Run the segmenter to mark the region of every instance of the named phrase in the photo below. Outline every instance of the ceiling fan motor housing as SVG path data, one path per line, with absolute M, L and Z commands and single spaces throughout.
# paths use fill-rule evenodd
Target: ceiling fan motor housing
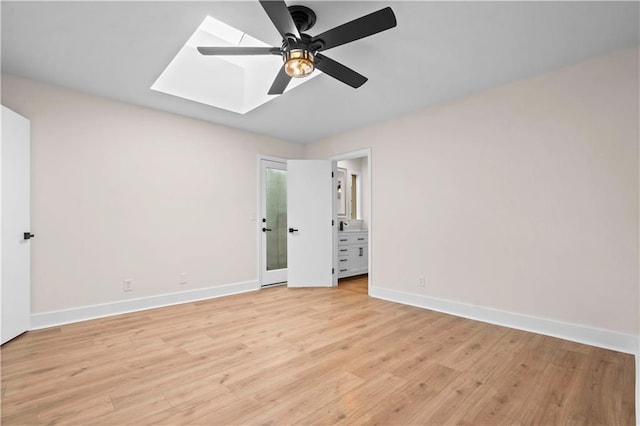
M 312 43 L 309 35 L 302 33 L 300 35 L 300 39 L 295 39 L 283 40 L 282 47 L 282 51 L 283 53 L 289 50 L 298 49 L 308 50 L 314 52 L 322 48 L 322 42 L 318 40 Z
M 313 27 L 316 21 L 316 14 L 309 8 L 305 6 L 295 5 L 287 7 L 294 22 L 300 33 L 300 38 L 293 37 L 289 37 L 282 42 L 282 50 L 283 56 L 290 50 L 300 49 L 314 53 L 323 48 L 323 44 L 321 40 L 316 40 L 313 44 L 311 43 L 312 37 L 302 32 Z
M 316 21 L 316 14 L 309 8 L 305 6 L 297 5 L 289 6 L 288 5 L 288 9 L 294 22 L 296 26 L 300 32 L 306 31 L 313 27 Z

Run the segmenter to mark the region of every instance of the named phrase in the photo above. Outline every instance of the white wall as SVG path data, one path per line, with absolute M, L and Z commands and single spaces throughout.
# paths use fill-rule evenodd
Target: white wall
M 4 74 L 2 81 L 2 103 L 30 119 L 32 124 L 32 232 L 37 236 L 32 245 L 32 313 L 41 313 L 216 286 L 257 280 L 256 222 L 251 220 L 257 213 L 256 157 L 258 153 L 284 157 L 301 157 L 303 147 L 263 136 L 79 93 Z M 122 281 L 125 277 L 133 279 L 133 292 L 124 293 Z M 182 272 L 188 273 L 188 285 L 179 285 Z
M 637 336 L 639 331 L 638 172 L 639 109 L 638 104 L 638 48 L 626 50 L 440 106 L 325 140 L 308 147 L 308 158 L 322 158 L 367 147 L 372 147 L 372 222 L 374 286 L 394 290 Z M 426 274 L 426 288 L 417 288 L 419 274 Z

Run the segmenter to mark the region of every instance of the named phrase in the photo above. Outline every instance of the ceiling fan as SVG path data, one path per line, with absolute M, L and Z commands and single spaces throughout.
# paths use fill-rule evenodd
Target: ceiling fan
M 292 77 L 304 77 L 310 75 L 316 68 L 336 79 L 354 88 L 358 88 L 366 82 L 367 78 L 351 69 L 331 59 L 319 52 L 379 33 L 396 26 L 396 18 L 391 8 L 387 7 L 356 19 L 312 37 L 302 32 L 313 27 L 316 21 L 316 15 L 310 8 L 303 6 L 287 6 L 283 0 L 258 0 L 283 39 L 282 47 L 197 47 L 198 51 L 203 55 L 229 56 L 234 55 L 279 55 L 283 57 L 284 63 L 277 75 L 268 93 L 270 95 L 278 95 L 284 92 Z

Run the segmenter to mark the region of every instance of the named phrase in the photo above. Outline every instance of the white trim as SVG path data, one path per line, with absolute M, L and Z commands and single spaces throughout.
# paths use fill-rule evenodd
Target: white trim
M 599 347 L 636 355 L 636 363 L 637 365 L 639 337 L 633 335 L 620 333 L 547 319 L 523 315 L 515 313 L 440 299 L 383 288 L 377 287 L 370 289 L 370 296 L 385 300 L 432 310 L 484 322 L 545 335 Z
M 257 281 L 249 281 L 187 291 L 126 300 L 115 302 L 36 314 L 31 314 L 31 326 L 30 330 L 34 330 L 94 319 L 128 313 L 185 303 L 215 298 L 258 290 L 260 288 Z
M 368 162 L 367 166 L 368 196 L 368 212 L 369 214 L 367 228 L 369 234 L 368 237 L 368 294 L 372 295 L 374 284 L 374 264 L 372 260 L 374 251 L 373 236 L 374 223 L 373 219 L 374 215 L 372 206 L 373 194 L 373 175 L 372 171 L 373 167 L 372 154 L 372 149 L 371 147 L 336 155 L 329 157 L 329 159 L 336 161 L 352 159 L 357 158 L 366 157 Z M 336 283 L 337 281 L 337 273 L 336 275 Z
M 370 148 L 364 148 L 359 150 L 340 154 L 329 157 L 329 159 L 338 161 L 351 159 L 363 157 L 370 157 L 372 149 Z

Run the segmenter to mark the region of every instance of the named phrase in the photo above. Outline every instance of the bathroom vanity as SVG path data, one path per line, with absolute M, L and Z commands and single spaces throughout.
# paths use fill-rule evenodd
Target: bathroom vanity
M 338 278 L 342 278 L 362 274 L 368 273 L 368 231 L 356 230 L 338 231 Z

